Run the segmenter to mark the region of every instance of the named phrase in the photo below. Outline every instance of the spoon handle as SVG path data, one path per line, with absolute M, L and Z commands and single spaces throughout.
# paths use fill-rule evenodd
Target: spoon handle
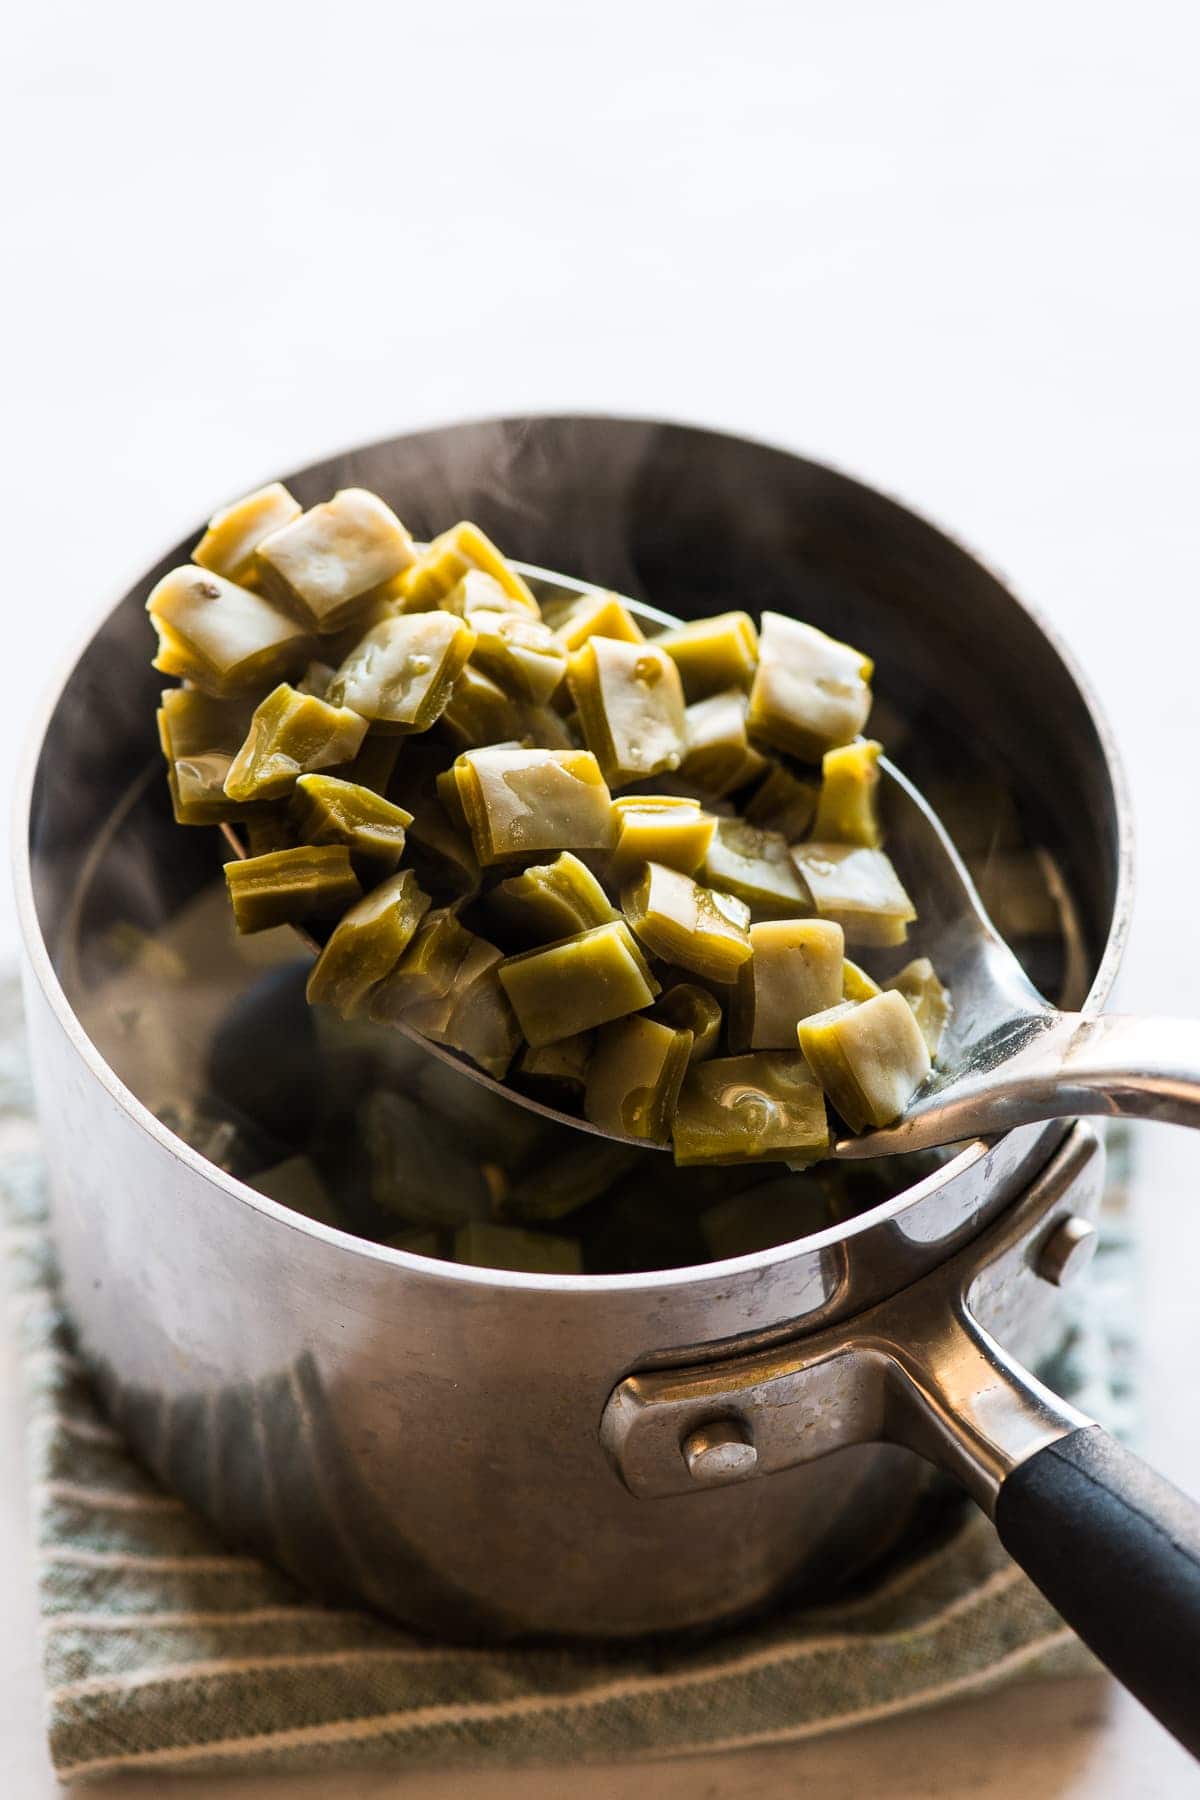
M 1101 1115 L 1200 1127 L 1200 1022 L 1180 1018 L 1048 1013 L 1028 1021 L 1028 1031 L 1012 1053 L 989 1058 L 918 1097 L 896 1125 L 838 1145 L 838 1154 L 876 1155 L 929 1148 L 997 1134 L 1022 1125 L 1059 1118 Z

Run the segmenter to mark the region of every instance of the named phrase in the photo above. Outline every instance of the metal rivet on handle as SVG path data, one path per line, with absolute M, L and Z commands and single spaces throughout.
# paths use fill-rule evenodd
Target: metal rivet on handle
M 1091 1221 L 1077 1215 L 1069 1215 L 1054 1226 L 1037 1256 L 1036 1271 L 1045 1280 L 1061 1287 L 1074 1280 L 1089 1264 L 1098 1244 L 1097 1228 Z
M 757 1454 L 749 1429 L 742 1420 L 722 1417 L 688 1433 L 682 1442 L 681 1450 L 693 1479 L 701 1483 L 714 1483 L 750 1473 L 756 1465 Z

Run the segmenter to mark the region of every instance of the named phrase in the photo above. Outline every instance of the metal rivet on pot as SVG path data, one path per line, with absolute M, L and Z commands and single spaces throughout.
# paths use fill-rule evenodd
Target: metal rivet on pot
M 757 1462 L 757 1454 L 748 1426 L 739 1419 L 729 1417 L 714 1420 L 690 1432 L 682 1441 L 681 1450 L 693 1479 L 701 1483 L 716 1483 L 750 1473 Z
M 1075 1279 L 1089 1264 L 1098 1244 L 1097 1230 L 1092 1222 L 1077 1215 L 1069 1215 L 1057 1223 L 1050 1232 L 1037 1256 L 1036 1271 L 1044 1279 L 1058 1286 L 1064 1286 Z

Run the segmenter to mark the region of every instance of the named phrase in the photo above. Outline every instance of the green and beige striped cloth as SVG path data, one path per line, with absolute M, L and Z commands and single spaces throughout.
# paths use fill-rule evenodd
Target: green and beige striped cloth
M 97 1778 L 119 1771 L 293 1771 L 401 1763 L 407 1767 L 659 1756 L 796 1740 L 978 1691 L 1010 1677 L 1075 1673 L 1092 1666 L 1078 1642 L 1003 1553 L 982 1515 L 961 1507 L 947 1517 L 938 1536 L 881 1571 L 871 1589 L 820 1610 L 785 1609 L 749 1628 L 688 1647 L 469 1649 L 433 1645 L 371 1616 L 314 1605 L 278 1571 L 225 1547 L 202 1520 L 157 1486 L 134 1461 L 98 1409 L 60 1309 L 14 989 L 0 989 L 0 1181 L 14 1328 L 19 1336 L 29 1400 L 28 1454 L 39 1567 L 49 1739 L 55 1767 L 65 1780 Z M 1130 1404 L 1129 1264 L 1118 1180 L 1087 1309 L 1076 1306 L 1053 1378 L 1118 1428 Z

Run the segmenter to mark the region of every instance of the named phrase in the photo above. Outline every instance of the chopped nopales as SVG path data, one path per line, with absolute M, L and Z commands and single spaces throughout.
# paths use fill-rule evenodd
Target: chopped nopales
M 842 998 L 846 1000 L 861 1001 L 873 997 L 883 991 L 879 984 L 859 965 L 850 959 L 846 959 L 843 965 L 842 988 Z
M 370 629 L 338 670 L 329 688 L 329 698 L 335 703 L 350 706 L 377 729 L 405 734 L 425 731 L 437 721 L 451 697 L 457 679 L 474 649 L 475 635 L 468 623 L 443 611 L 390 617 Z
M 346 913 L 331 934 L 308 978 L 307 995 L 310 1002 L 330 1005 L 344 1018 L 356 1017 L 365 1010 L 371 992 L 392 972 L 399 962 L 430 905 L 429 897 L 422 891 L 412 871 L 405 868 L 382 882 Z
M 705 988 L 695 983 L 680 980 L 667 987 L 651 1010 L 649 1016 L 680 1031 L 690 1032 L 692 1039 L 688 1061 L 706 1060 L 715 1054 L 719 1046 L 723 1019 L 723 1010 L 717 998 Z
M 345 843 L 353 857 L 380 875 L 396 868 L 404 852 L 406 828 L 412 823 L 412 815 L 367 788 L 332 775 L 303 775 L 297 780 L 292 799 L 292 807 L 302 839 L 309 844 Z
M 874 669 L 870 658 L 811 626 L 779 613 L 763 613 L 758 664 L 751 692 L 748 725 L 751 736 L 810 763 L 819 761 L 827 750 L 851 742 L 863 729 L 871 706 L 870 680 Z
M 594 874 L 572 852 L 563 852 L 550 864 L 529 866 L 522 873 L 499 883 L 489 897 L 489 907 L 519 940 L 530 944 L 551 942 L 617 919 L 619 915 Z
M 258 545 L 269 535 L 299 516 L 302 509 L 283 484 L 276 482 L 257 490 L 215 514 L 193 554 L 195 564 L 234 581 L 252 580 Z
M 703 873 L 709 886 L 739 897 L 761 918 L 810 916 L 814 911 L 812 896 L 798 874 L 786 842 L 781 835 L 738 819 L 719 819 L 705 859 Z
M 525 726 L 522 706 L 487 674 L 469 664 L 460 671 L 441 717 L 441 728 L 459 750 L 463 750 L 494 745 L 506 740 L 519 740 Z
M 582 1099 L 588 1067 L 595 1043 L 595 1032 L 590 1029 L 536 1048 L 529 1044 L 521 1051 L 515 1070 L 516 1077 L 530 1092 L 553 1101 L 568 1099 L 577 1102 Z
M 728 1165 L 767 1159 L 785 1161 L 794 1166 L 821 1159 L 828 1151 L 829 1137 L 824 1094 L 801 1054 L 763 1051 L 748 1055 L 722 1058 L 692 1064 L 684 1081 L 672 1126 L 675 1161 L 682 1166 L 705 1164 Z
M 393 777 L 402 740 L 397 737 L 369 733 L 353 761 L 340 766 L 333 772 L 346 780 L 386 797 Z
M 351 488 L 338 491 L 331 500 L 300 515 L 262 539 L 256 546 L 257 560 L 265 585 L 321 634 L 338 631 L 364 609 L 372 592 L 412 565 L 415 555 L 409 533 L 384 501 L 363 489 Z
M 677 769 L 686 753 L 684 699 L 678 670 L 669 657 L 652 643 L 635 644 L 593 635 L 569 657 L 568 684 L 578 712 L 584 738 L 610 785 L 621 785 Z
M 883 746 L 872 740 L 864 740 L 828 751 L 823 758 L 821 791 L 812 828 L 813 836 L 819 841 L 848 843 L 874 848 L 882 842 L 876 798 L 879 779 L 878 761 Z
M 625 923 L 619 919 L 552 944 L 513 956 L 500 965 L 499 975 L 527 1041 L 536 1047 L 582 1032 L 648 1006 L 661 990 Z
M 584 1102 L 584 1116 L 607 1132 L 666 1144 L 679 1091 L 690 1060 L 692 1038 L 689 1030 L 679 1030 L 638 1013 L 601 1027 L 589 1067 Z
M 908 924 L 916 918 L 916 911 L 889 858 L 882 851 L 851 845 L 811 842 L 792 846 L 791 856 L 798 872 L 810 892 L 818 915 L 841 924 L 848 944 L 887 947 L 905 942 Z
M 688 706 L 685 712 L 685 754 L 679 774 L 708 795 L 719 797 L 743 785 L 751 779 L 760 758 L 750 745 L 746 727 L 747 696 L 739 689 L 728 689 Z
M 885 992 L 861 1003 L 843 1002 L 798 1024 L 798 1040 L 802 1052 L 835 1108 L 853 1132 L 888 1125 L 899 1117 L 930 1071 L 929 1050 L 909 1004 L 899 992 Z
M 750 687 L 758 661 L 758 635 L 752 620 L 746 612 L 730 612 L 689 623 L 661 635 L 656 641 L 671 657 L 679 670 L 688 702 L 701 701 L 723 689 Z
M 438 908 L 425 913 L 400 959 L 383 982 L 373 988 L 370 999 L 370 1016 L 378 1022 L 404 1021 L 414 1008 L 444 999 L 455 986 L 472 945 L 474 935 L 462 925 L 451 908 Z
M 612 880 L 619 883 L 639 869 L 644 862 L 656 862 L 692 875 L 703 864 L 717 821 L 692 800 L 670 796 L 640 796 L 615 799 L 613 805 L 617 823 L 617 840 L 608 866 Z
M 610 793 L 594 757 L 589 751 L 492 748 L 463 753 L 456 763 L 460 796 L 478 861 L 485 867 L 531 854 L 562 849 L 607 849 L 616 834 Z
M 361 896 L 361 889 L 344 846 L 303 846 L 275 851 L 225 864 L 225 874 L 238 932 L 252 933 L 279 925 L 297 923 L 318 917 L 337 916 Z
M 478 935 L 471 945 L 454 979 L 448 1014 L 436 1033 L 438 1041 L 461 1053 L 496 1079 L 503 1079 L 521 1043 L 521 1033 L 507 996 L 497 977 L 503 953 Z
M 324 699 L 327 695 L 329 687 L 336 671 L 333 665 L 314 659 L 307 666 L 302 675 L 294 684 L 298 692 Z
M 245 740 L 230 764 L 224 783 L 225 794 L 235 802 L 266 800 L 289 796 L 299 776 L 342 764 L 355 758 L 366 734 L 366 721 L 352 710 L 300 692 L 285 683 L 274 689 L 254 710 Z
M 588 638 L 596 636 L 636 643 L 645 641 L 644 634 L 618 595 L 604 592 L 582 595 L 554 623 L 554 637 L 564 651 L 571 653 L 579 649 Z
M 748 822 L 777 832 L 790 844 L 807 835 L 812 825 L 818 803 L 820 784 L 815 778 L 798 775 L 779 762 L 772 762 L 744 806 L 744 815 Z
M 567 656 L 542 620 L 516 609 L 503 611 L 478 608 L 466 615 L 477 639 L 471 656 L 475 665 L 496 680 L 507 691 L 534 705 L 544 705 L 560 686 L 566 674 Z
M 310 659 L 313 638 L 305 628 L 267 598 L 211 572 L 188 565 L 169 572 L 153 589 L 146 604 L 159 638 L 159 651 L 152 666 L 164 673 L 182 678 L 218 697 L 259 693 L 286 675 L 300 672 Z
M 839 1003 L 843 995 L 844 935 L 839 925 L 818 918 L 764 921 L 750 926 L 752 956 L 738 972 L 731 1016 L 731 1037 L 736 1049 L 793 1049 L 797 1024 L 801 1019 Z
M 918 958 L 910 962 L 892 978 L 884 983 L 885 990 L 899 992 L 910 1006 L 926 1043 L 931 1058 L 936 1058 L 950 1017 L 951 1005 L 949 993 L 938 977 L 929 958 Z
M 707 979 L 725 983 L 735 981 L 740 965 L 750 957 L 749 910 L 738 898 L 703 887 L 686 875 L 658 864 L 647 864 L 639 876 L 623 888 L 621 905 L 636 935 L 654 955 Z
M 492 577 L 506 594 L 535 614 L 540 610 L 527 584 L 480 529 L 469 521 L 463 521 L 436 537 L 426 550 L 399 578 L 406 607 L 416 610 L 441 606 L 465 575 L 472 570 L 478 570 Z
M 350 1133 L 345 1222 L 383 1237 L 372 1214 L 389 1207 L 432 1253 L 450 1254 L 452 1228 L 503 1220 L 547 1222 L 578 1209 L 589 1268 L 679 1267 L 729 1235 L 710 1202 L 728 1193 L 719 1165 L 777 1159 L 799 1167 L 827 1148 L 825 1099 L 796 1034 L 820 1024 L 812 1054 L 847 1112 L 870 1123 L 920 1071 L 913 1037 L 935 1054 L 950 998 L 924 958 L 880 985 L 852 956 L 902 943 L 915 910 L 880 842 L 875 806 L 879 745 L 860 736 L 871 704 L 869 658 L 802 622 L 767 612 L 760 637 L 744 611 L 649 633 L 618 594 L 576 591 L 535 571 L 531 585 L 473 523 L 458 523 L 418 554 L 393 511 L 370 493 L 350 488 L 306 512 L 276 483 L 215 514 L 190 566 L 165 576 L 147 602 L 160 641 L 156 666 L 188 683 L 163 695 L 157 723 L 178 822 L 221 827 L 249 852 L 227 872 L 236 926 L 249 932 L 288 922 L 325 941 L 307 985 L 323 1047 L 341 1032 L 356 1070 L 382 1068 L 414 1089 L 382 1112 L 354 1091 L 364 1130 Z M 586 1118 L 594 1132 L 546 1169 L 546 1104 Z M 690 1166 L 686 1205 L 636 1149 L 674 1135 L 677 1161 Z M 800 1217 L 789 1200 L 775 1221 L 767 1205 L 742 1240 L 787 1241 Z M 523 1109 L 461 1074 L 455 1056 L 542 1105 Z M 310 1150 L 324 1178 L 333 1152 L 318 1121 Z M 546 1253 L 510 1239 L 508 1253 L 530 1268 Z M 419 1035 L 454 1054 L 421 1054 Z M 640 1245 L 621 1245 L 640 1220 Z
M 249 729 L 254 704 L 247 698 L 219 700 L 197 689 L 173 688 L 164 691 L 158 717 L 160 742 L 168 764 L 168 776 L 175 818 L 179 824 L 206 825 L 244 818 L 246 807 L 230 800 L 224 789 L 225 776 Z

